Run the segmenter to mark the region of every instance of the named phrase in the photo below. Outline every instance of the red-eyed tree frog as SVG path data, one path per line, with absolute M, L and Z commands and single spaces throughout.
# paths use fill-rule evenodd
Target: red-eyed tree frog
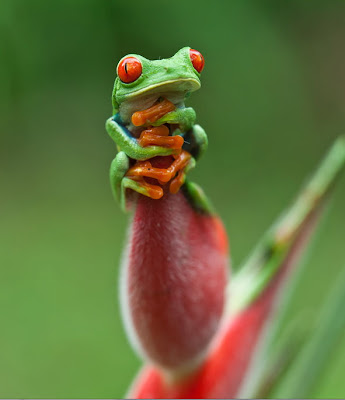
M 200 187 L 185 178 L 186 173 L 195 166 L 196 162 L 207 148 L 208 142 L 206 134 L 200 125 L 195 124 L 196 116 L 194 108 L 184 106 L 186 98 L 194 91 L 200 88 L 200 75 L 204 65 L 204 59 L 201 53 L 188 47 L 180 49 L 172 58 L 151 61 L 137 54 L 130 54 L 122 58 L 117 67 L 117 74 L 112 95 L 113 116 L 106 121 L 107 132 L 117 145 L 118 153 L 111 164 L 110 173 L 111 186 L 115 197 L 119 202 L 123 210 L 127 210 L 129 203 L 128 199 L 129 189 L 157 200 L 164 195 L 163 186 L 170 182 L 170 193 L 176 193 L 181 187 L 194 208 L 202 212 L 211 213 L 211 207 Z M 162 158 L 170 157 L 171 164 L 162 166 Z

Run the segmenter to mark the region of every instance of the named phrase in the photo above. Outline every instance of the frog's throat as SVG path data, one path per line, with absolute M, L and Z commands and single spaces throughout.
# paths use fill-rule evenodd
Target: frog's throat
M 160 96 L 166 98 L 178 107 L 180 106 L 184 106 L 184 100 L 190 93 L 200 89 L 200 81 L 191 78 L 170 80 L 155 84 L 142 89 L 136 90 L 128 93 L 119 99 L 120 106 L 119 109 L 122 121 L 130 121 L 131 116 L 135 111 L 146 109 L 153 105 Z

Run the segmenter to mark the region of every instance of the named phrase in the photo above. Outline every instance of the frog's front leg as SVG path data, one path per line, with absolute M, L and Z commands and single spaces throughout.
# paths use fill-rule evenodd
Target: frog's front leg
M 193 108 L 180 108 L 168 113 L 161 118 L 156 121 L 151 125 L 158 126 L 167 123 L 171 124 L 175 124 L 180 127 L 173 132 L 173 137 L 180 135 L 184 140 L 183 150 L 184 149 L 191 153 L 195 159 L 199 159 L 203 155 L 207 149 L 208 145 L 208 139 L 205 131 L 199 124 L 194 124 L 196 116 Z
M 186 132 L 192 128 L 195 122 L 196 118 L 196 114 L 193 108 L 188 107 L 186 108 L 177 108 L 173 111 L 169 112 L 159 119 L 152 124 L 154 126 L 158 126 L 166 123 L 171 124 L 175 124 L 179 125 L 180 132 Z
M 171 166 L 167 169 L 161 169 L 155 168 L 148 162 L 138 163 L 129 170 L 127 175 L 140 176 L 146 176 L 157 179 L 162 183 L 165 183 L 172 179 L 169 187 L 169 191 L 174 194 L 178 192 L 180 188 L 185 182 L 187 173 L 196 166 L 196 161 L 201 157 L 208 147 L 208 143 L 207 136 L 203 128 L 199 125 L 194 125 L 187 133 L 182 136 L 174 136 L 169 138 L 181 138 L 184 142 L 182 153 L 173 156 L 175 159 Z M 189 182 L 186 186 L 186 190 L 190 191 L 190 198 L 198 208 L 208 212 L 211 208 L 205 196 L 200 188 L 196 184 Z M 160 136 L 162 139 L 167 137 Z M 162 128 L 165 126 L 161 126 L 158 128 Z
M 119 149 L 127 154 L 127 156 L 136 160 L 146 160 L 152 158 L 156 156 L 164 156 L 176 154 L 180 151 L 179 150 L 155 145 L 146 147 L 142 147 L 136 138 L 134 138 L 128 130 L 116 120 L 117 116 L 116 114 L 115 116 L 108 119 L 106 123 L 106 129 L 108 133 L 117 145 Z
M 208 143 L 207 136 L 203 128 L 199 125 L 194 125 L 187 133 L 183 135 L 184 141 L 183 150 L 181 156 L 175 156 L 175 162 L 185 153 L 190 154 L 190 158 L 189 162 L 185 166 L 185 167 L 180 169 L 177 176 L 173 180 L 170 185 L 170 193 L 177 193 L 180 187 L 185 183 L 186 175 L 190 169 L 194 168 L 196 164 L 196 160 L 198 160 L 207 149 Z
M 131 189 L 141 194 L 157 199 L 163 196 L 163 189 L 159 186 L 150 184 L 145 182 L 144 178 L 140 177 L 127 177 L 126 175 L 130 167 L 130 161 L 128 156 L 122 151 L 120 151 L 112 162 L 110 169 L 110 178 L 113 194 L 116 199 L 120 204 L 121 208 L 125 211 L 127 210 L 127 189 Z

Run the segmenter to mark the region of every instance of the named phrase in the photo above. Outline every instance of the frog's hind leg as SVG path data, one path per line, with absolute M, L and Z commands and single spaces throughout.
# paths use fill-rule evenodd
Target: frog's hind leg
M 182 167 L 178 172 L 175 178 L 171 181 L 170 185 L 169 190 L 172 194 L 176 194 L 184 183 L 186 179 L 186 175 L 189 171 L 190 170 L 195 167 L 196 163 L 195 159 L 192 157 L 186 162 L 188 162 L 184 168 L 182 165 Z
M 129 157 L 122 151 L 120 151 L 113 160 L 111 164 L 110 171 L 110 181 L 113 194 L 116 200 L 121 204 L 121 184 L 124 177 L 129 168 L 130 164 Z
M 139 193 L 156 199 L 160 198 L 163 194 L 163 190 L 160 186 L 152 185 L 148 183 L 141 177 L 125 177 L 130 167 L 130 162 L 129 157 L 122 151 L 117 154 L 115 158 L 112 162 L 110 170 L 110 178 L 112 190 L 115 198 L 120 204 L 122 209 L 125 211 L 128 209 L 127 204 L 127 189 L 131 189 Z
M 162 187 L 148 183 L 145 181 L 144 177 L 137 176 L 139 177 L 123 177 L 121 184 L 121 204 L 124 210 L 126 207 L 126 193 L 127 189 L 131 189 L 145 196 L 149 197 L 153 199 L 160 199 L 164 193 Z
M 216 213 L 215 212 L 213 207 L 210 201 L 206 196 L 204 192 L 200 186 L 195 183 L 186 179 L 181 189 L 184 193 L 193 208 L 198 211 L 204 214 L 208 214 L 212 215 Z

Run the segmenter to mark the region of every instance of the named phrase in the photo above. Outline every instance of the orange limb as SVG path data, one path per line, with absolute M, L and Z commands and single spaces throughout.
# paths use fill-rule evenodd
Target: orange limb
M 166 125 L 163 125 L 159 126 L 155 126 L 157 127 L 150 126 L 152 127 L 148 127 L 141 133 L 148 132 L 146 133 L 154 134 L 158 136 L 169 136 L 169 129 Z
M 155 145 L 180 150 L 184 143 L 183 137 L 179 135 L 173 136 L 169 136 L 169 129 L 164 125 L 157 127 L 151 127 L 143 131 L 142 132 L 138 141 L 142 147 L 146 147 L 150 145 Z
M 191 158 L 191 154 L 188 152 L 184 150 L 182 150 L 182 151 L 179 155 L 175 155 L 173 156 L 175 159 L 171 166 L 167 169 L 170 171 L 171 171 L 171 175 L 173 178 L 176 174 L 178 172 L 186 167 Z
M 175 160 L 168 169 L 152 167 L 151 161 L 137 161 L 137 163 L 128 170 L 126 176 L 130 177 L 137 176 L 143 176 L 156 179 L 163 184 L 169 182 L 176 174 L 179 170 L 184 169 L 187 165 L 191 157 L 190 153 L 184 150 L 180 154 L 174 156 Z
M 191 154 L 186 151 L 182 151 L 180 155 L 176 156 L 174 156 L 175 160 L 170 168 L 172 167 L 178 172 L 177 175 L 172 181 L 169 188 L 170 193 L 175 194 L 177 193 L 183 184 L 185 180 L 185 169 L 189 162 L 191 158 Z
M 173 103 L 166 99 L 163 100 L 155 104 L 149 108 L 145 110 L 135 112 L 132 116 L 132 121 L 133 125 L 138 126 L 142 126 L 146 124 L 151 124 L 155 122 L 169 112 L 174 111 L 176 107 Z
M 138 184 L 137 185 L 143 189 L 147 196 L 153 199 L 160 199 L 163 195 L 164 194 L 163 190 L 160 186 L 151 184 L 146 182 L 144 178 L 145 177 L 139 176 L 127 176 Z
M 126 175 L 130 177 L 135 176 L 143 176 L 156 179 L 164 183 L 168 182 L 171 178 L 171 174 L 169 173 L 168 169 L 160 168 L 153 167 L 150 161 L 137 161 L 137 163 L 129 169 Z
M 178 172 L 177 176 L 171 181 L 169 189 L 170 193 L 175 194 L 177 193 L 183 184 L 185 180 L 185 176 L 184 169 L 182 169 Z

